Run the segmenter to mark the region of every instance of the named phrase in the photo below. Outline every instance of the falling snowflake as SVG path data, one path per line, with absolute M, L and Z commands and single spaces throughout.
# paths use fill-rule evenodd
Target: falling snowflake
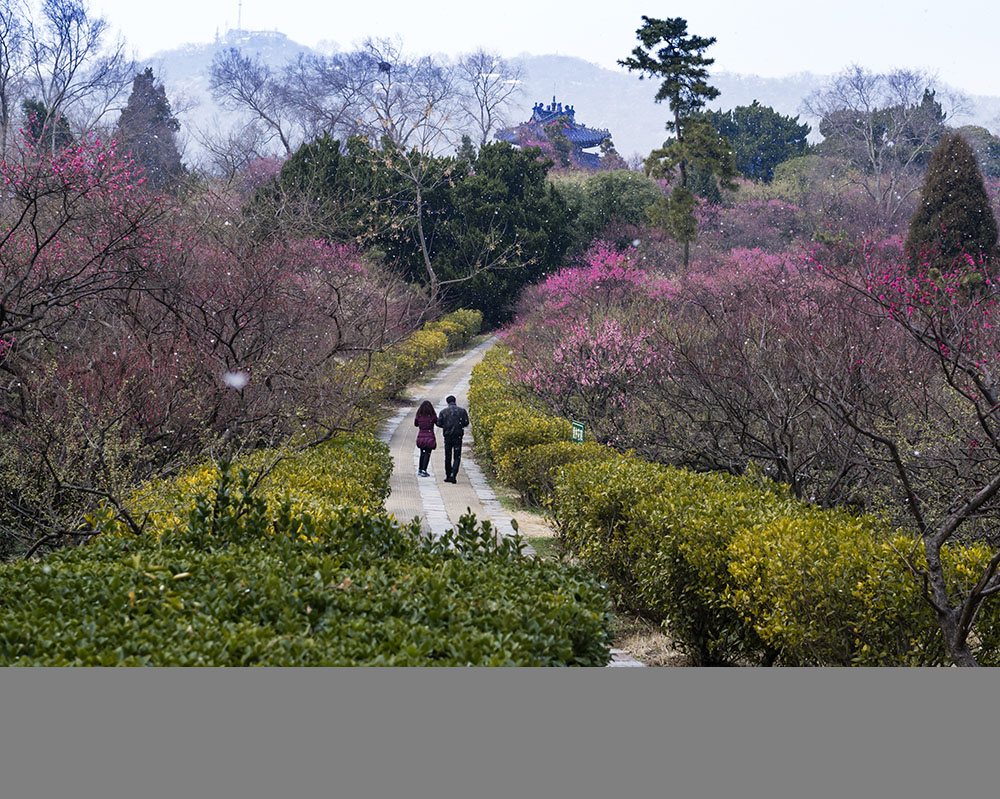
M 223 374 L 221 379 L 226 386 L 237 389 L 242 389 L 249 383 L 249 376 L 246 372 L 240 371 L 230 371 Z

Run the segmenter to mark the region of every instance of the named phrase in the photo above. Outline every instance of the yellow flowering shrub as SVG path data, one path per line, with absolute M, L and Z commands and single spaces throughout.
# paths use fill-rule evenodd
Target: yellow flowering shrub
M 317 521 L 329 518 L 339 506 L 349 506 L 363 513 L 378 513 L 384 511 L 384 501 L 387 496 L 392 465 L 387 446 L 371 437 L 354 434 L 340 436 L 299 453 L 271 450 L 260 450 L 237 459 L 232 466 L 236 469 L 246 468 L 255 476 L 267 471 L 256 492 L 265 498 L 269 509 L 274 510 L 287 499 L 294 514 L 307 513 Z M 207 461 L 177 476 L 149 481 L 136 491 L 129 503 L 133 517 L 139 520 L 148 517 L 146 528 L 151 534 L 159 535 L 186 522 L 196 496 L 203 494 L 218 481 L 219 471 L 215 462 Z M 110 532 L 127 533 L 124 524 L 104 524 Z

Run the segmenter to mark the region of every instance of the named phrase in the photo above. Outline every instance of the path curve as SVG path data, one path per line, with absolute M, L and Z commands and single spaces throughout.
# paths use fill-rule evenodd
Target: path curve
M 501 536 L 513 536 L 512 517 L 502 506 L 475 460 L 471 430 L 467 429 L 464 437 L 461 463 L 456 484 L 444 483 L 443 444 L 440 438 L 429 467 L 430 477 L 417 477 L 419 451 L 416 447 L 416 428 L 413 423 L 416 406 L 424 399 L 429 399 L 438 411 L 444 408 L 446 395 L 454 394 L 462 407 L 468 407 L 468 392 L 472 369 L 497 341 L 492 337 L 462 355 L 426 382 L 409 388 L 406 403 L 383 427 L 379 438 L 388 443 L 393 463 L 389 497 L 386 501 L 386 511 L 405 522 L 418 517 L 425 534 L 439 537 L 457 524 L 460 516 L 471 511 L 478 520 L 489 520 Z M 640 667 L 645 665 L 618 649 L 612 649 L 611 667 Z M 527 541 L 523 551 L 533 556 L 537 554 L 535 550 Z

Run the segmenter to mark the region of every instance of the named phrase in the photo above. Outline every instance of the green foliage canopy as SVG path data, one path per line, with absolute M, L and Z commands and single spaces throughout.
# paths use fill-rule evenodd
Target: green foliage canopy
M 589 174 L 581 180 L 576 176 L 557 175 L 553 183 L 567 204 L 572 221 L 572 252 L 583 251 L 597 237 L 608 238 L 610 226 L 627 225 L 640 226 L 646 219 L 645 210 L 661 199 L 663 195 L 659 185 L 647 176 L 627 169 Z M 629 242 L 611 237 L 617 246 L 624 246 Z
M 798 119 L 782 115 L 755 100 L 750 106 L 740 106 L 728 111 L 708 111 L 706 116 L 713 128 L 731 144 L 735 168 L 743 176 L 753 180 L 771 181 L 777 165 L 792 158 L 805 155 L 809 149 L 806 138 L 811 128 L 806 124 L 799 124 Z
M 402 161 L 405 156 L 386 141 L 377 149 L 358 137 L 349 139 L 345 146 L 326 135 L 303 145 L 284 165 L 279 178 L 254 198 L 255 216 L 266 229 L 290 222 L 300 233 L 336 240 L 350 240 L 385 257 L 388 262 L 398 265 L 413 282 L 427 282 L 426 260 L 417 233 L 418 213 L 430 259 L 447 305 L 482 310 L 489 325 L 503 320 L 522 286 L 560 264 L 570 242 L 570 213 L 564 200 L 545 180 L 551 161 L 540 160 L 538 148 L 519 150 L 504 142 L 489 143 L 474 153 L 468 148 L 457 157 L 405 154 L 423 159 L 419 203 Z

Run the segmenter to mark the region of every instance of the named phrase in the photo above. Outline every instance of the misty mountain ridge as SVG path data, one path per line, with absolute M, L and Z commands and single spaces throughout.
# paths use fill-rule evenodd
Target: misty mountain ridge
M 521 55 L 507 60 L 521 68 L 523 91 L 510 108 L 507 122 L 513 125 L 529 119 L 534 103 L 556 101 L 575 106 L 577 121 L 590 127 L 610 129 L 617 150 L 623 157 L 644 156 L 665 141 L 669 106 L 653 102 L 659 81 L 641 79 L 625 70 L 609 69 L 577 57 L 558 55 Z M 216 53 L 233 46 L 249 54 L 257 54 L 273 69 L 279 69 L 301 53 L 328 54 L 336 45 L 317 50 L 297 43 L 277 31 L 230 31 L 210 44 L 189 44 L 153 55 L 147 62 L 164 85 L 182 129 L 186 161 L 197 161 L 203 152 L 197 141 L 197 131 L 210 132 L 227 125 L 235 116 L 216 104 L 209 89 L 209 68 Z M 722 94 L 708 106 L 717 111 L 748 105 L 755 101 L 812 125 L 811 141 L 819 141 L 817 121 L 802 112 L 803 100 L 833 77 L 805 72 L 778 78 L 727 72 L 713 72 L 709 80 Z M 965 95 L 969 101 L 969 111 L 955 117 L 952 125 L 981 125 L 996 133 L 1000 128 L 1000 97 Z M 956 90 L 944 84 L 941 89 Z

